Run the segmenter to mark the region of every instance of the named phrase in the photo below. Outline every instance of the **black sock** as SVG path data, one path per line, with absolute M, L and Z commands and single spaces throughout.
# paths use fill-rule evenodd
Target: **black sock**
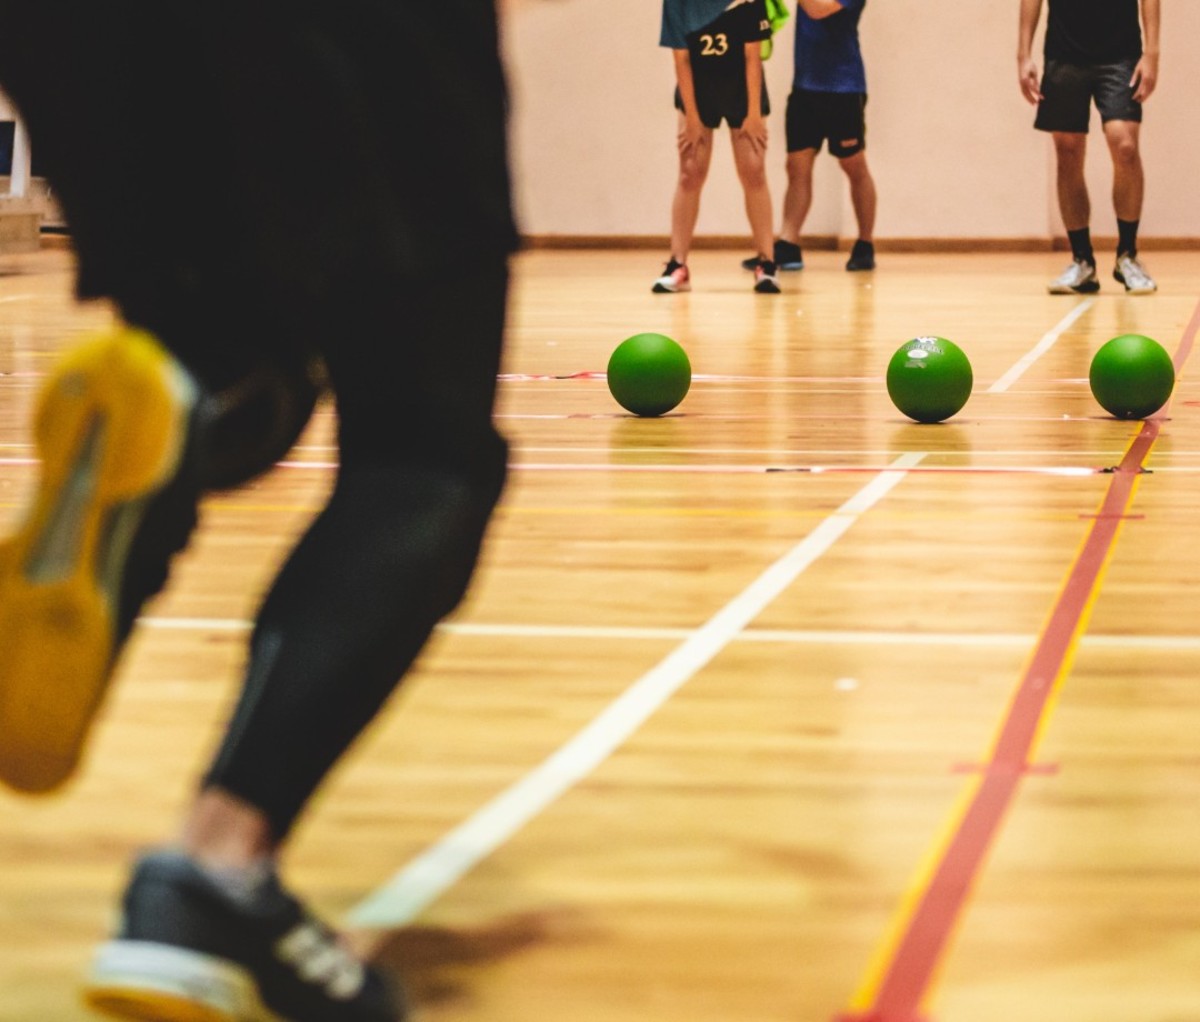
M 1118 219 L 1117 224 L 1119 234 L 1117 250 L 1118 254 L 1127 254 L 1131 256 L 1137 256 L 1137 234 L 1140 222 L 1139 220 L 1129 221 Z
M 1094 266 L 1095 258 L 1090 237 L 1090 227 L 1086 227 L 1067 232 L 1074 260 L 1082 261 Z

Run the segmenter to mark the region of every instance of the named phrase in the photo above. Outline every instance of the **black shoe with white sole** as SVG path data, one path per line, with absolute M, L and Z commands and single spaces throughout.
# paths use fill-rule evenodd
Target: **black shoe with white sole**
M 232 892 L 183 854 L 165 851 L 148 854 L 137 863 L 123 900 L 123 918 L 117 936 L 98 950 L 84 990 L 85 1001 L 94 1009 L 119 1018 L 168 1022 L 404 1022 L 406 1012 L 402 996 L 383 974 L 361 961 L 339 942 L 337 936 L 284 890 L 273 873 L 267 872 L 245 891 Z

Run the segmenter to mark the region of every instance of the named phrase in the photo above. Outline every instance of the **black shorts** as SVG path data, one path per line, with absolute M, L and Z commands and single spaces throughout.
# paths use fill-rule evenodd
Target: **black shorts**
M 714 80 L 705 80 L 699 76 L 693 81 L 700 120 L 708 128 L 717 129 L 724 119 L 732 130 L 741 127 L 747 114 L 749 101 L 744 77 L 737 80 L 722 77 Z M 770 105 L 765 81 L 762 86 L 761 113 L 765 118 L 770 112 Z M 681 113 L 684 109 L 680 91 L 675 89 L 675 106 Z
M 1094 99 L 1103 123 L 1115 120 L 1140 122 L 1142 118 L 1142 105 L 1133 99 L 1133 89 L 1130 84 L 1137 62 L 1133 57 L 1111 64 L 1083 66 L 1053 60 L 1047 61 L 1041 84 L 1042 99 L 1038 106 L 1035 127 L 1040 130 L 1054 132 L 1087 133 L 1089 124 L 1091 103 Z
M 866 93 L 841 93 L 794 89 L 789 96 L 786 117 L 786 131 L 787 149 L 789 153 L 810 149 L 820 150 L 823 142 L 827 141 L 829 153 L 842 160 L 865 150 L 865 109 L 867 98 Z

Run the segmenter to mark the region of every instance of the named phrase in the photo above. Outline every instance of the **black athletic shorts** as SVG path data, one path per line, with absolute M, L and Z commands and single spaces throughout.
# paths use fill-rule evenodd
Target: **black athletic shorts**
M 829 152 L 839 159 L 851 157 L 865 149 L 865 109 L 867 98 L 866 93 L 841 93 L 794 89 L 789 96 L 786 115 L 786 129 L 787 151 L 791 153 L 807 149 L 820 150 L 822 143 L 827 141 Z
M 723 77 L 707 81 L 698 76 L 693 80 L 700 120 L 708 128 L 717 129 L 724 119 L 732 130 L 742 126 L 748 110 L 748 94 L 744 77 L 736 81 Z M 764 117 L 769 115 L 770 107 L 766 84 L 762 85 L 761 112 Z M 675 106 L 681 113 L 684 109 L 680 91 L 675 89 Z
M 1137 62 L 1133 57 L 1115 63 L 1085 66 L 1051 60 L 1047 62 L 1041 84 L 1042 99 L 1038 106 L 1035 127 L 1040 130 L 1054 132 L 1087 133 L 1089 124 L 1091 103 L 1094 99 L 1103 123 L 1115 120 L 1140 122 L 1142 118 L 1142 105 L 1133 99 L 1133 89 L 1130 84 Z

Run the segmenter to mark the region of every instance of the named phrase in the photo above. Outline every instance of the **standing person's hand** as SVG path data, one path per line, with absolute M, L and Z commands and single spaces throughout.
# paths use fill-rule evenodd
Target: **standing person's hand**
M 684 120 L 678 135 L 678 148 L 681 154 L 687 155 L 692 153 L 702 145 L 706 134 L 705 126 L 697 116 L 687 116 Z
M 1037 105 L 1043 97 L 1040 88 L 1040 79 L 1038 66 L 1035 60 L 1031 57 L 1020 60 L 1018 69 L 1019 85 L 1022 93 L 1029 103 Z
M 1156 87 L 1158 75 L 1158 54 L 1148 54 L 1144 53 L 1135 68 L 1130 83 L 1134 91 L 1133 96 L 1134 100 L 1143 104 L 1150 96 Z
M 742 130 L 750 141 L 753 151 L 757 153 L 765 153 L 768 139 L 768 131 L 766 122 L 760 113 L 750 113 L 742 124 Z

